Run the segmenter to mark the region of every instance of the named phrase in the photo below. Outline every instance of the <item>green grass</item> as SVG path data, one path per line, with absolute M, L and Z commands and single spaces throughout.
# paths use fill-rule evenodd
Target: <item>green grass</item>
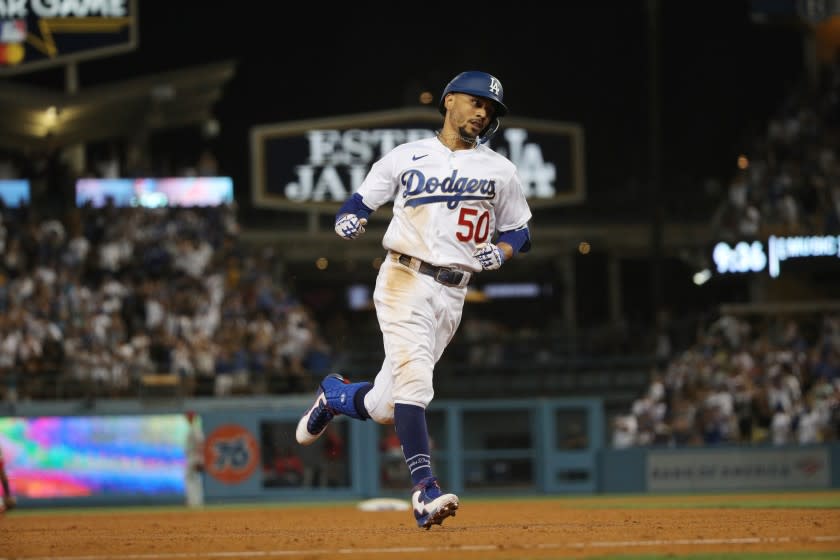
M 545 501 L 549 500 L 556 501 L 561 505 L 568 503 L 574 507 L 584 509 L 647 509 L 670 508 L 707 509 L 807 508 L 840 508 L 840 491 L 830 490 L 812 492 L 790 491 L 719 494 L 674 494 L 652 495 L 648 494 L 626 495 L 536 496 L 531 497 L 511 496 L 488 497 L 484 496 L 469 496 L 469 501 Z
M 805 552 L 751 553 L 737 552 L 739 553 L 695 554 L 682 554 L 678 556 L 671 554 L 606 556 L 590 557 L 590 560 L 651 560 L 672 559 L 676 557 L 689 560 L 766 560 L 770 559 L 787 560 L 828 560 L 840 558 L 840 552 L 829 553 L 823 552 L 815 552 L 811 553 Z M 540 560 L 547 560 L 543 558 Z
M 806 492 L 796 491 L 760 492 L 731 494 L 601 495 L 562 496 L 550 495 L 508 495 L 492 496 L 467 493 L 466 497 L 471 503 L 510 501 L 522 502 L 535 501 L 556 501 L 559 507 L 569 507 L 584 509 L 656 509 L 660 508 L 691 509 L 787 509 L 791 508 L 814 509 L 840 509 L 840 490 Z M 166 505 L 113 506 L 109 505 L 95 506 L 41 507 L 19 508 L 7 515 L 69 514 L 67 515 L 138 512 L 181 512 L 188 511 L 182 504 Z M 227 503 L 208 503 L 204 509 L 215 510 L 282 509 L 305 507 L 325 508 L 347 506 L 354 507 L 361 500 L 353 499 L 344 500 L 243 502 Z
M 612 502 L 608 503 L 574 504 L 582 509 L 650 509 L 673 508 L 698 509 L 761 509 L 770 508 L 779 509 L 800 508 L 813 509 L 840 508 L 840 498 L 829 499 L 813 498 L 792 499 L 784 501 L 777 499 L 758 500 L 746 502 L 739 502 L 736 497 L 721 497 L 720 500 L 699 503 L 675 499 L 652 502 L 636 502 L 630 501 L 618 503 Z

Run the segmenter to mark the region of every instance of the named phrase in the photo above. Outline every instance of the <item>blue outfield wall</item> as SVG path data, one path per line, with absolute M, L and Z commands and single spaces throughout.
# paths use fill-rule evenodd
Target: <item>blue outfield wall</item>
M 409 478 L 391 427 L 339 417 L 316 443 L 306 448 L 295 443 L 294 432 L 300 413 L 312 403 L 310 397 L 191 399 L 183 401 L 105 401 L 93 403 L 32 403 L 0 411 L 0 437 L 14 489 L 21 506 L 183 504 L 183 472 L 186 425 L 182 412 L 193 409 L 199 414 L 205 434 L 205 497 L 207 503 L 357 499 L 376 497 L 407 497 Z M 427 412 L 435 471 L 448 491 L 473 495 L 549 495 L 840 488 L 840 444 L 778 447 L 643 448 L 607 449 L 603 404 L 598 398 L 434 401 Z
M 776 446 L 763 445 L 668 448 L 604 449 L 601 453 L 599 477 L 601 493 L 645 492 L 650 493 L 687 492 L 764 491 L 797 489 L 808 490 L 840 487 L 840 443 L 833 442 L 829 444 Z

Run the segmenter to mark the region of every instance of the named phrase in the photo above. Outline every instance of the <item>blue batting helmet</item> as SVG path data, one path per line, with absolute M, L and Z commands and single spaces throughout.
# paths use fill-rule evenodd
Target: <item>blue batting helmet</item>
M 503 117 L 508 111 L 506 106 L 503 102 L 503 88 L 501 82 L 495 77 L 487 73 L 478 71 L 467 71 L 459 74 L 448 83 L 444 90 L 439 102 L 439 110 L 441 114 L 445 114 L 444 100 L 448 93 L 463 93 L 489 99 L 495 103 L 496 107 L 496 117 Z
M 505 96 L 505 91 L 499 79 L 485 72 L 471 70 L 459 74 L 450 81 L 443 90 L 438 107 L 441 115 L 446 115 L 446 108 L 443 103 L 447 93 L 464 93 L 478 97 L 483 97 L 492 101 L 496 106 L 496 113 L 490 123 L 478 136 L 478 141 L 482 144 L 492 138 L 502 124 L 499 118 L 507 115 L 507 107 L 501 99 Z

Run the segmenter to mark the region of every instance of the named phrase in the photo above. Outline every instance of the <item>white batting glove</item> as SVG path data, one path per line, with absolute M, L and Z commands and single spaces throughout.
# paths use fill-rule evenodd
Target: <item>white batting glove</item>
M 359 219 L 355 214 L 345 214 L 338 219 L 335 224 L 335 232 L 341 237 L 348 240 L 355 239 L 364 233 L 367 222 L 366 218 Z
M 477 246 L 473 253 L 473 257 L 478 260 L 478 261 L 484 270 L 494 270 L 500 268 L 505 260 L 504 253 L 495 245 L 491 243 L 482 243 Z

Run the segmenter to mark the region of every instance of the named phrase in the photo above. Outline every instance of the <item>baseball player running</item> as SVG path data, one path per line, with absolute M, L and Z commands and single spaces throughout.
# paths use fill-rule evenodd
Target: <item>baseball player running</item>
M 500 118 L 507 113 L 501 81 L 486 72 L 466 71 L 453 78 L 445 88 L 438 107 L 445 121 L 435 137 L 398 145 L 374 164 L 359 189 L 344 202 L 336 215 L 335 232 L 348 241 L 363 235 L 369 215 L 387 202 L 393 202 L 393 215 L 382 242 L 388 254 L 378 273 L 373 298 L 384 345 L 385 359 L 373 382 L 352 383 L 337 373 L 329 374 L 321 383 L 314 403 L 297 424 L 296 439 L 302 446 L 312 444 L 336 415 L 343 414 L 358 419 L 394 424 L 413 485 L 411 498 L 417 525 L 427 529 L 457 512 L 459 497 L 443 492 L 432 468 L 425 411 L 433 396 L 433 370 L 460 323 L 467 286 L 474 273 L 497 269 L 517 254 L 530 249 L 529 221 L 532 216 L 514 164 L 485 144 L 499 128 Z
M 3 495 L 2 502 L 0 502 L 0 512 L 13 509 L 16 507 L 16 500 L 11 491 L 9 480 L 6 472 L 2 449 L 0 449 L 0 486 L 2 486 Z
M 204 455 L 205 438 L 200 418 L 194 410 L 187 410 L 184 415 L 188 423 L 188 429 L 186 437 L 185 489 L 186 506 L 191 507 L 200 507 L 204 505 L 203 475 L 205 470 Z

